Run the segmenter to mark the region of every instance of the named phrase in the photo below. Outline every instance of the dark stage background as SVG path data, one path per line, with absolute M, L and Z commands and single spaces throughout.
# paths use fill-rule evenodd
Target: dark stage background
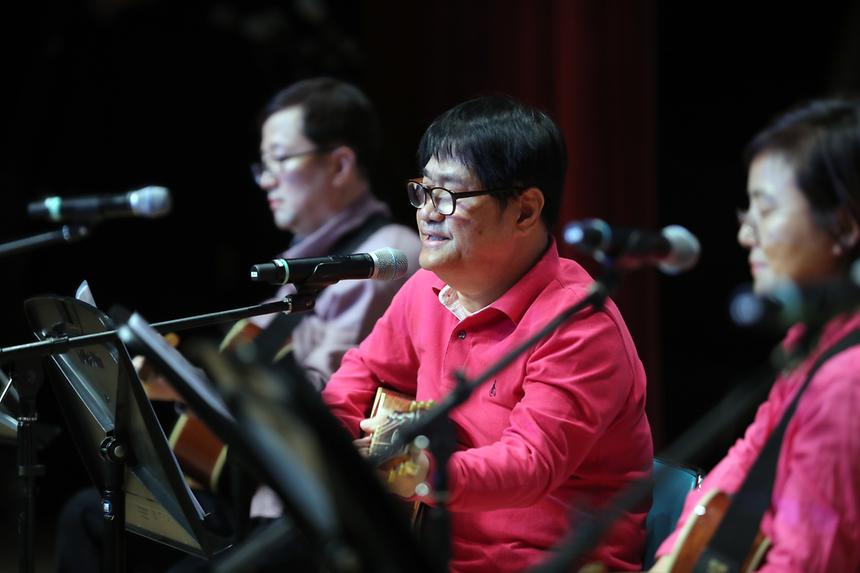
M 2 259 L 3 346 L 30 341 L 21 301 L 41 293 L 71 294 L 82 279 L 88 279 L 102 308 L 118 303 L 154 321 L 252 304 L 269 295 L 270 288 L 248 282 L 247 269 L 281 251 L 289 239 L 273 227 L 264 196 L 253 184 L 248 168 L 258 149 L 256 112 L 275 90 L 295 79 L 324 73 L 357 82 L 373 97 L 382 118 L 385 142 L 374 187 L 405 223 L 413 220 L 401 182 L 418 171 L 413 158 L 419 135 L 435 115 L 473 94 L 506 92 L 547 109 L 563 127 L 569 146 L 571 167 L 561 221 L 598 216 L 613 223 L 651 228 L 680 223 L 694 232 L 704 245 L 701 263 L 690 274 L 668 279 L 649 269 L 628 275 L 616 297 L 631 327 L 650 378 L 649 408 L 658 448 L 671 442 L 768 353 L 778 336 L 735 329 L 726 311 L 731 291 L 748 280 L 745 255 L 735 242 L 735 210 L 743 204 L 745 176 L 739 153 L 747 139 L 776 113 L 798 100 L 860 88 L 860 8 L 851 1 L 819 3 L 802 11 L 787 11 L 782 3 L 702 5 L 680 2 L 571 0 L 435 0 L 418 3 L 338 0 L 267 1 L 60 0 L 38 3 L 8 3 L 0 11 L 3 86 L 0 90 L 0 240 L 9 240 L 52 228 L 26 218 L 26 203 L 48 194 L 117 193 L 152 183 L 171 188 L 175 207 L 167 219 L 105 221 L 85 241 Z M 67 437 L 62 436 L 40 454 L 48 469 L 38 500 L 42 551 L 50 557 L 52 524 L 59 503 L 88 480 Z M 8 546 L 14 544 L 14 448 L 1 448 L 0 530 Z M 722 439 L 690 460 L 707 468 L 723 452 L 740 428 L 727 428 Z M 38 401 L 42 420 L 60 425 L 59 406 L 46 388 Z M 10 557 L 1 567 L 15 570 Z

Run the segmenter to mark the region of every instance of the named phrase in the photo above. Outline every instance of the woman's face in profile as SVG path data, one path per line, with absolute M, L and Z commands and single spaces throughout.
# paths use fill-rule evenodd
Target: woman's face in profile
M 748 177 L 749 210 L 742 215 L 738 238 L 739 243 L 750 251 L 749 262 L 756 294 L 769 292 L 780 280 L 789 280 L 799 284 L 807 284 L 826 279 L 837 274 L 841 269 L 840 251 L 835 248 L 835 239 L 816 222 L 810 204 L 803 193 L 797 186 L 794 168 L 782 154 L 765 151 L 756 156 L 751 164 Z

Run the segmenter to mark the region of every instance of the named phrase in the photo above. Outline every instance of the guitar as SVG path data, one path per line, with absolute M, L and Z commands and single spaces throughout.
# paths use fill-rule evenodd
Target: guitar
M 169 437 L 169 443 L 178 462 L 192 485 L 200 489 L 209 489 L 216 493 L 223 469 L 226 462 L 228 447 L 206 426 L 204 422 L 191 411 L 186 411 L 180 415 L 173 427 Z
M 369 417 L 386 416 L 385 421 L 371 433 L 371 440 L 368 452 L 369 460 L 380 470 L 384 472 L 388 483 L 392 482 L 399 476 L 416 474 L 418 468 L 412 458 L 409 445 L 394 450 L 394 443 L 397 439 L 400 427 L 419 418 L 421 414 L 433 405 L 433 401 L 416 401 L 406 395 L 380 387 L 377 391 Z M 411 521 L 413 526 L 417 525 L 421 503 L 413 502 L 410 509 Z
M 685 524 L 673 551 L 668 560 L 668 573 L 691 573 L 697 561 L 716 531 L 726 512 L 731 500 L 730 496 L 720 490 L 712 490 L 705 495 L 695 507 L 692 514 Z M 759 532 L 741 568 L 741 573 L 751 573 L 760 567 L 772 542 Z M 712 573 L 723 573 L 726 569 L 721 562 L 708 563 L 707 572 Z

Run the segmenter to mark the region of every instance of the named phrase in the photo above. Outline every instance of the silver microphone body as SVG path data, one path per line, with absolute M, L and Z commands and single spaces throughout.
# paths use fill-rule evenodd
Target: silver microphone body
M 689 231 L 683 227 L 676 225 L 667 226 L 658 233 L 634 229 L 614 227 L 599 219 L 586 219 L 568 224 L 564 229 L 563 238 L 565 242 L 588 254 L 599 254 L 610 258 L 621 267 L 636 267 L 645 264 L 655 264 L 666 274 L 677 274 L 690 269 L 697 263 L 701 249 L 698 239 Z
M 251 268 L 250 275 L 252 280 L 272 284 L 331 284 L 340 280 L 357 279 L 393 280 L 404 277 L 408 270 L 408 259 L 402 251 L 389 247 L 385 247 L 368 253 L 320 257 L 288 259 L 275 259 L 268 263 L 257 264 Z
M 168 188 L 157 186 L 149 186 L 120 195 L 103 195 L 72 197 L 65 198 L 56 196 L 48 197 L 41 201 L 31 202 L 28 206 L 29 217 L 59 222 L 66 221 L 90 221 L 108 218 L 131 217 L 158 218 L 169 213 L 173 204 Z

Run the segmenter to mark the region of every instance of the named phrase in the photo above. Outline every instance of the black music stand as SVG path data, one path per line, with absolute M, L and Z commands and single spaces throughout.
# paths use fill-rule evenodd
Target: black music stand
M 175 384 L 175 388 L 204 421 L 260 479 L 274 490 L 283 502 L 286 515 L 293 519 L 320 571 L 429 572 L 435 569 L 411 532 L 406 518 L 366 462 L 358 453 L 345 432 L 320 399 L 319 392 L 303 377 L 303 371 L 287 359 L 275 367 L 264 366 L 257 358 L 252 344 L 229 356 L 219 352 L 214 344 L 190 341 L 185 349 L 212 377 L 236 414 L 238 424 L 224 425 L 218 412 L 220 401 L 206 398 L 206 394 L 194 389 L 202 375 L 136 313 L 119 330 L 120 338 L 132 348 L 144 354 Z M 281 521 L 215 560 L 214 569 L 219 572 L 247 571 L 295 531 Z
M 52 371 L 51 381 L 73 440 L 89 473 L 102 495 L 102 510 L 108 535 L 105 539 L 105 565 L 108 571 L 125 571 L 125 529 L 189 553 L 208 558 L 227 547 L 227 541 L 207 527 L 207 518 L 187 484 L 123 345 L 115 342 L 103 341 L 61 351 L 51 355 Z M 111 319 L 95 307 L 69 297 L 45 296 L 25 301 L 25 312 L 38 338 L 81 335 L 109 330 L 112 326 Z

